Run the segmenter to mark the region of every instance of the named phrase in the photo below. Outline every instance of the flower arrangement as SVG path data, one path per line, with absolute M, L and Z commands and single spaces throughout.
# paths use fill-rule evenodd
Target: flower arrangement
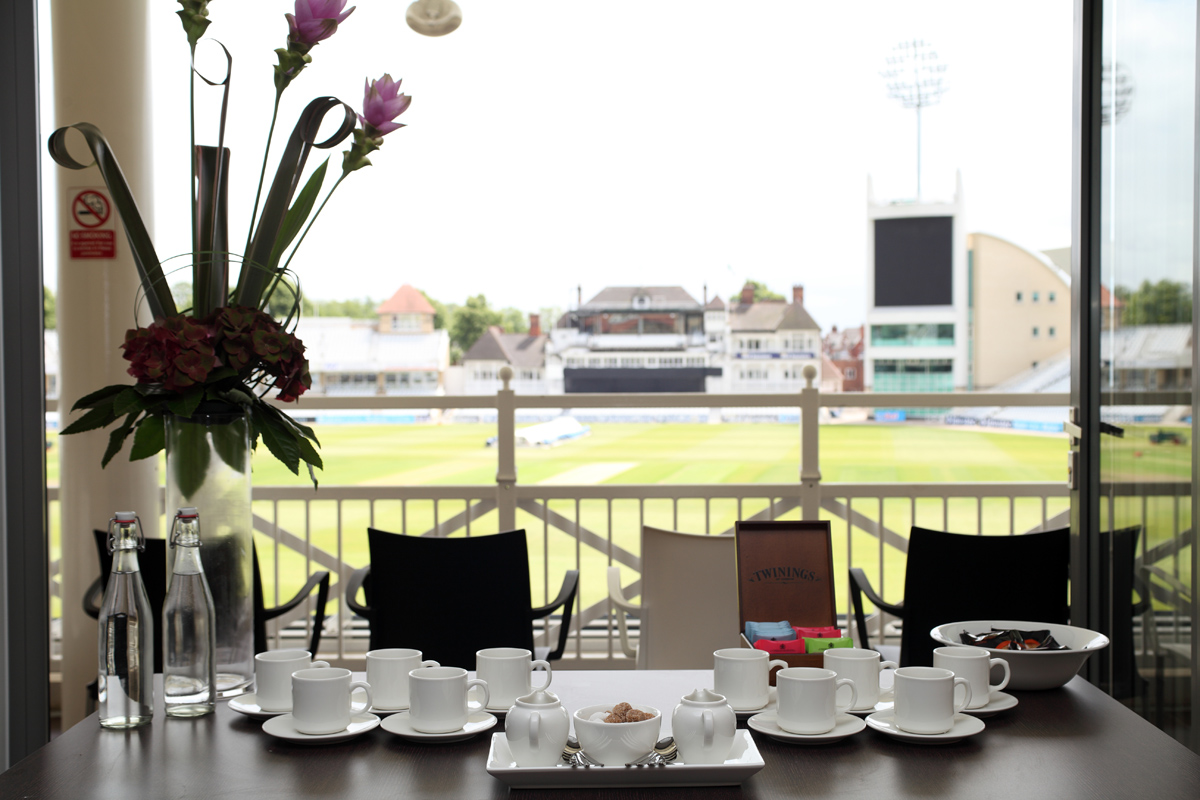
M 229 248 L 226 211 L 228 151 L 223 147 L 232 58 L 222 44 L 228 68 L 222 81 L 205 78 L 194 66 L 196 49 L 209 25 L 208 0 L 179 0 L 179 15 L 192 52 L 192 157 L 191 205 L 193 234 L 191 307 L 177 308 L 156 252 L 116 158 L 100 130 L 86 122 L 58 129 L 49 140 L 50 155 L 64 168 L 86 169 L 66 152 L 65 139 L 71 129 L 83 135 L 123 221 L 141 284 L 140 294 L 154 318 L 152 324 L 128 330 L 122 348 L 135 384 L 109 386 L 82 397 L 72 408 L 87 412 L 61 432 L 73 434 L 119 424 L 111 433 L 101 465 L 107 465 L 132 434 L 131 460 L 153 456 L 165 447 L 164 414 L 190 418 L 203 402 L 239 405 L 251 419 L 252 446 L 261 438 L 272 454 L 297 474 L 303 460 L 315 485 L 314 468 L 322 468 L 315 433 L 265 400 L 272 390 L 282 402 L 294 401 L 312 385 L 303 343 L 294 334 L 300 307 L 299 282 L 287 267 L 331 195 L 349 174 L 371 164 L 368 156 L 381 147 L 384 136 L 404 126 L 395 120 L 412 102 L 390 75 L 366 82 L 361 114 L 335 97 L 317 97 L 304 109 L 279 159 L 274 179 L 263 199 L 263 186 L 282 94 L 312 61 L 311 49 L 334 34 L 356 8 L 345 9 L 347 0 L 295 0 L 293 13 L 284 14 L 289 27 L 286 46 L 275 51 L 279 62 L 274 68 L 275 101 L 244 252 L 239 257 Z M 224 92 L 217 147 L 195 145 L 194 111 L 196 77 Z M 326 176 L 327 158 L 300 185 L 310 151 L 335 147 L 352 135 L 351 145 L 343 154 L 341 175 L 316 207 Z M 315 140 L 324 115 L 340 107 L 344 120 L 335 134 L 322 142 Z M 229 286 L 230 264 L 241 262 L 235 285 Z

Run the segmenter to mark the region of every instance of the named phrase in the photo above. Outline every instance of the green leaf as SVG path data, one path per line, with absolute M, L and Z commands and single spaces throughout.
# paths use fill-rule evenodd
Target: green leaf
M 152 402 L 132 387 L 127 387 L 124 391 L 117 395 L 113 401 L 112 408 L 114 415 L 119 416 L 144 411 Z
M 256 430 L 261 436 L 264 443 L 272 454 L 276 458 L 286 466 L 295 474 L 299 475 L 300 450 L 295 437 L 282 422 L 266 411 L 269 406 L 256 406 L 252 415 Z
M 115 421 L 117 417 L 113 412 L 111 404 L 106 404 L 92 409 L 62 430 L 59 435 L 69 435 L 105 427 Z
M 125 441 L 132 429 L 134 422 L 138 415 L 138 411 L 128 414 L 123 424 L 110 433 L 109 443 L 102 459 L 102 468 L 107 466 L 112 459 L 121 449 Z
M 207 381 L 209 385 L 232 377 L 236 377 L 237 373 L 233 368 L 226 366 L 221 366 L 210 372 Z
M 130 454 L 131 461 L 144 459 L 155 455 L 164 449 L 165 445 L 164 423 L 161 415 L 147 415 L 136 428 L 133 445 Z
M 306 463 L 310 465 L 310 473 L 312 466 L 323 470 L 323 463 L 318 453 L 308 439 L 299 436 L 296 441 L 299 447 L 301 457 Z
M 184 499 L 193 497 L 203 484 L 210 461 L 210 450 L 207 439 L 208 426 L 177 417 L 171 421 L 172 435 L 171 445 L 167 453 L 167 469 Z
M 327 170 L 328 158 L 320 166 L 315 169 L 284 218 L 269 261 L 269 268 L 275 270 L 285 250 L 299 233 L 311 212 L 320 191 Z
M 202 400 L 204 395 L 204 385 L 199 385 L 185 393 L 171 398 L 167 402 L 167 406 L 170 411 L 181 418 L 191 417 Z
M 222 461 L 237 472 L 244 473 L 246 469 L 246 458 L 247 442 L 243 433 L 244 429 L 241 424 L 234 422 L 227 424 L 218 424 L 209 426 L 213 447 Z
M 126 385 L 110 385 L 86 395 L 81 398 L 73 405 L 72 410 L 79 410 L 85 408 L 93 408 L 105 402 L 111 403 L 115 397 L 128 388 L 131 388 Z

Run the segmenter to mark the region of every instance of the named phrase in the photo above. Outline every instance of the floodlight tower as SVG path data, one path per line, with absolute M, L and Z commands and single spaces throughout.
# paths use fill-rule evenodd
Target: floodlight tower
M 902 107 L 915 109 L 917 125 L 917 201 L 921 200 L 921 109 L 936 104 L 945 91 L 944 74 L 947 68 L 945 64 L 938 63 L 938 54 L 923 39 L 899 42 L 885 59 L 887 66 L 880 74 L 884 78 L 889 98 L 901 101 Z

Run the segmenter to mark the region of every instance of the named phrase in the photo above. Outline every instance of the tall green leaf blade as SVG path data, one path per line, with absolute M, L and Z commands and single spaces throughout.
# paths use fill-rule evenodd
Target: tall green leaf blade
M 210 451 L 207 439 L 208 426 L 181 418 L 175 418 L 171 423 L 173 432 L 171 446 L 168 450 L 167 466 L 172 478 L 184 498 L 192 498 L 203 484 L 207 473 L 210 461 Z
M 66 145 L 66 133 L 73 128 L 83 134 L 107 188 L 112 196 L 112 201 L 121 218 L 150 311 L 154 317 L 174 316 L 177 312 L 158 257 L 137 205 L 120 166 L 107 141 L 99 129 L 90 123 L 79 123 L 60 128 L 51 135 L 48 145 L 50 154 L 60 166 L 77 170 L 86 169 L 92 165 L 79 163 L 69 155 Z
M 295 202 L 285 216 L 274 248 L 271 253 L 269 267 L 274 271 L 277 267 L 283 253 L 299 233 L 311 213 L 324 181 L 329 160 L 327 158 L 313 173 L 297 197 Z

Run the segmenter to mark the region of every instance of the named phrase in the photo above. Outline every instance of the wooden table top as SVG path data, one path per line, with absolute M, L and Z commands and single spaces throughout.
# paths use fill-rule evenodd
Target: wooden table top
M 1200 758 L 1078 676 L 1061 690 L 1013 693 L 1020 705 L 986 720 L 986 731 L 951 745 L 908 744 L 868 729 L 838 743 L 820 746 L 789 746 L 757 733 L 752 734 L 766 766 L 739 787 L 512 790 L 485 771 L 492 731 L 455 744 L 412 744 L 379 728 L 346 742 L 319 746 L 294 745 L 262 733 L 261 723 L 220 704 L 215 714 L 196 720 L 165 719 L 160 707 L 152 724 L 131 732 L 101 730 L 94 714 L 0 775 L 0 797 L 126 798 L 382 798 L 604 798 L 610 800 L 651 797 L 776 798 L 803 796 L 873 798 L 1050 798 L 1188 798 L 1200 797 Z M 553 687 L 569 710 L 596 702 L 628 701 L 660 707 L 666 719 L 678 698 L 700 686 L 711 686 L 711 671 L 559 671 L 554 672 Z

